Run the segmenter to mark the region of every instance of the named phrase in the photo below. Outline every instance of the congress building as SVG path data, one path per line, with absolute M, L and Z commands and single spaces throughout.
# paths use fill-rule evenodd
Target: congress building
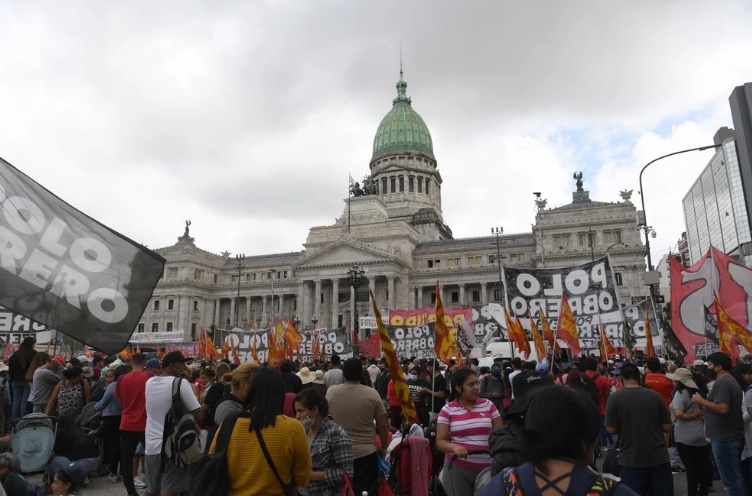
M 499 277 L 501 266 L 553 268 L 581 264 L 609 254 L 613 260 L 622 305 L 649 292 L 641 279 L 645 269 L 645 251 L 636 222 L 636 208 L 630 200 L 631 191 L 621 191 L 621 201 L 607 202 L 593 201 L 583 187 L 582 174 L 576 173 L 572 203 L 548 209 L 544 198 L 535 200 L 538 208 L 532 232 L 455 239 L 442 213 L 442 177 L 434 154 L 429 128 L 413 108 L 404 79 L 400 76 L 393 105 L 376 129 L 369 176 L 362 184 L 353 185 L 350 202 L 333 225 L 311 227 L 301 251 L 245 257 L 242 261 L 228 253 L 215 254 L 201 249 L 187 228 L 176 244 L 155 250 L 167 259 L 165 270 L 136 332 L 184 331 L 184 341 L 191 341 L 201 328 L 259 327 L 275 318 L 300 318 L 300 328 L 354 326 L 355 304 L 361 317 L 370 313 L 367 290 L 371 289 L 381 309 L 413 309 L 434 304 L 436 281 L 441 281 L 444 306 L 477 306 L 505 300 Z M 357 292 L 348 275 L 355 264 L 360 274 Z

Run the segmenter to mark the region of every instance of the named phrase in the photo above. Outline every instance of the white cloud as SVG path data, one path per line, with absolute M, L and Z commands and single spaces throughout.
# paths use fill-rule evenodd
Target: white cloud
M 310 226 L 330 223 L 342 213 L 348 171 L 360 179 L 368 170 L 373 134 L 394 98 L 399 42 L 403 44 L 408 93 L 432 132 L 442 177 L 444 216 L 456 236 L 486 235 L 490 225 L 503 225 L 506 232 L 527 231 L 534 218 L 532 191 L 542 191 L 552 207 L 571 201 L 573 171 L 584 170 L 593 199 L 613 201 L 621 188 L 635 189 L 640 165 L 663 153 L 709 143 L 718 125 L 731 125 L 726 100 L 733 87 L 749 80 L 752 73 L 752 8 L 744 1 L 527 2 L 519 3 L 480 0 L 471 4 L 441 1 L 357 3 L 344 1 L 255 3 L 183 1 L 108 3 L 73 1 L 67 2 L 5 2 L 0 9 L 0 154 L 76 207 L 151 248 L 173 244 L 188 217 L 199 246 L 214 252 L 225 250 L 250 254 L 300 250 Z M 649 169 L 648 214 L 659 235 L 654 246 L 671 246 L 683 229 L 680 200 L 708 157 L 689 153 L 679 173 L 671 175 L 669 162 Z

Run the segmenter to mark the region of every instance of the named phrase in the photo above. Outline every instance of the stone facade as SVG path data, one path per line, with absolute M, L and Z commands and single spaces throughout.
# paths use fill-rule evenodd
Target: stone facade
M 629 199 L 631 192 L 622 192 L 622 201 L 610 203 L 591 201 L 579 175 L 571 204 L 548 209 L 540 198 L 532 232 L 454 239 L 441 211 L 441 178 L 427 129 L 414 130 L 408 141 L 400 142 L 400 121 L 391 122 L 389 113 L 382 123 L 370 165 L 371 179 L 377 184 L 374 193 L 346 199 L 342 214 L 333 225 L 311 227 L 302 251 L 246 257 L 240 262 L 228 253 L 214 254 L 198 248 L 186 229 L 175 245 L 155 250 L 167 259 L 164 274 L 136 331 L 184 330 L 188 341 L 202 328 L 255 327 L 275 318 L 298 317 L 302 327 L 354 327 L 355 304 L 360 315 L 369 315 L 368 289 L 373 293 L 381 309 L 410 309 L 434 305 L 436 280 L 440 281 L 445 306 L 481 305 L 504 298 L 499 265 L 521 267 L 562 267 L 584 263 L 609 253 L 614 263 L 622 304 L 629 304 L 629 297 L 648 294 L 640 276 L 645 270 L 645 252 L 636 223 L 636 209 Z M 365 279 L 357 292 L 349 283 L 348 272 L 355 263 L 364 271 Z M 402 106 L 400 119 L 413 109 L 403 97 L 406 83 L 400 78 L 396 103 Z M 416 134 L 423 137 L 416 149 L 410 150 Z M 414 127 L 423 123 L 417 117 L 411 121 Z

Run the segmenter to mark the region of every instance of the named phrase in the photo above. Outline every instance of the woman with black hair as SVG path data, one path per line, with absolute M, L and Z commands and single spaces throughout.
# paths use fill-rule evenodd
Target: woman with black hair
M 637 496 L 628 486 L 618 484 L 617 479 L 596 473 L 589 467 L 600 432 L 600 419 L 597 408 L 589 398 L 569 388 L 553 387 L 546 390 L 545 394 L 535 394 L 530 399 L 525 418 L 521 444 L 524 457 L 530 462 L 506 470 L 498 476 L 493 478 L 481 495 L 490 496 L 500 494 L 530 494 L 580 496 L 595 494 L 608 494 L 614 496 Z
M 31 392 L 31 382 L 26 380 L 26 376 L 33 359 L 37 352 L 34 348 L 37 340 L 33 337 L 25 337 L 17 351 L 11 356 L 8 363 L 9 379 L 11 384 L 12 402 L 12 419 L 16 420 L 23 417 L 29 412 L 27 404 L 29 396 Z
M 449 496 L 458 496 L 472 494 L 478 474 L 492 464 L 490 454 L 468 454 L 469 451 L 489 451 L 488 439 L 492 429 L 502 425 L 500 413 L 490 400 L 479 397 L 480 386 L 477 375 L 470 369 L 463 368 L 458 370 L 452 375 L 450 402 L 443 407 L 438 417 L 436 443 L 438 449 L 445 454 L 445 466 L 441 474 L 442 485 Z M 447 464 L 451 462 L 451 470 Z
M 89 401 L 90 390 L 88 381 L 84 378 L 82 368 L 74 366 L 63 371 L 64 380 L 58 383 L 52 393 L 46 409 L 46 415 L 49 416 L 56 412 L 60 416 L 69 416 L 76 419 L 81 415 L 84 407 Z
M 249 392 L 251 409 L 242 413 L 235 423 L 226 453 L 229 487 L 228 496 L 239 496 L 249 494 L 257 494 L 285 496 L 284 483 L 305 487 L 309 482 L 311 470 L 311 459 L 306 432 L 300 422 L 283 414 L 285 394 L 285 386 L 282 376 L 272 368 L 266 367 L 259 370 L 253 377 Z M 223 428 L 231 424 L 233 417 L 229 417 L 221 425 L 208 452 L 214 453 Z M 269 463 L 263 454 L 262 441 L 271 459 Z
M 679 455 L 686 469 L 687 487 L 687 496 L 708 495 L 708 481 L 712 481 L 712 477 L 711 448 L 705 437 L 705 427 L 702 413 L 697 405 L 692 402 L 692 395 L 698 392 L 698 386 L 694 380 L 692 372 L 685 368 L 677 368 L 673 374 L 669 373 L 665 376 L 672 380 L 674 385 L 674 390 L 672 402 L 670 406 L 675 419 L 674 428 L 674 437 Z
M 308 486 L 304 488 L 299 488 L 299 494 L 309 496 L 340 496 L 344 482 L 343 472 L 346 472 L 352 481 L 354 469 L 352 450 L 352 444 L 346 432 L 329 418 L 329 406 L 327 401 L 317 388 L 306 388 L 294 397 L 294 404 L 296 418 L 300 421 L 307 433 L 312 462 L 312 469 Z

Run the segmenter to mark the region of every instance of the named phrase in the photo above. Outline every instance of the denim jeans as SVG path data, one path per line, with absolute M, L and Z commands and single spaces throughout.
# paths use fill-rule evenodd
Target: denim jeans
M 742 460 L 742 471 L 748 494 L 752 494 L 752 456 Z
M 27 406 L 28 399 L 31 391 L 30 383 L 27 381 L 11 381 L 12 403 L 12 418 L 14 421 L 21 418 L 29 413 Z
M 728 492 L 729 496 L 749 496 L 742 476 L 741 463 L 741 456 L 744 446 L 744 439 L 740 439 L 735 441 L 723 442 L 713 440 L 711 441 L 713 452 L 722 483 Z
M 673 495 L 673 478 L 670 463 L 665 464 L 652 467 L 640 468 L 621 466 L 620 471 L 621 483 L 625 485 L 641 496 L 656 496 Z

